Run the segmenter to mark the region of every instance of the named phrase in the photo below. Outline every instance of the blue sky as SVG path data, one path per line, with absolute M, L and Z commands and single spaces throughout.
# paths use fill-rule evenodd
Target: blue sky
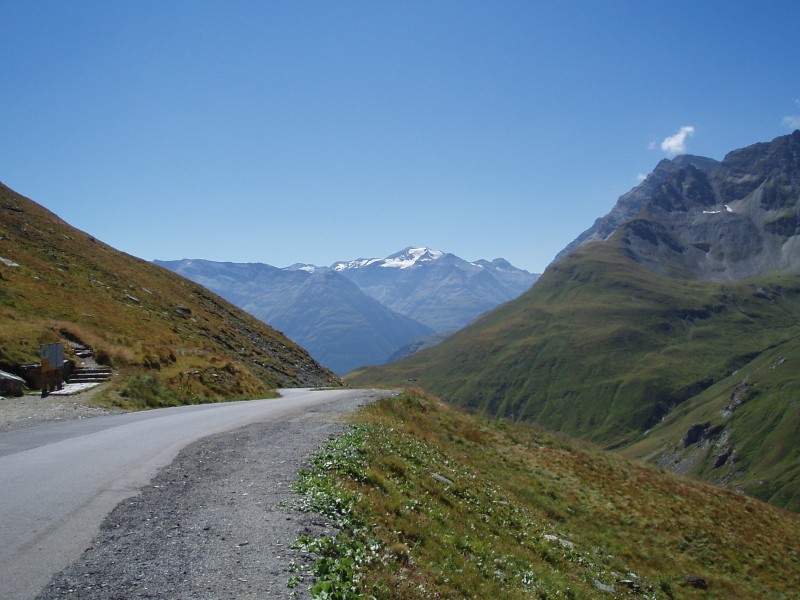
M 52 210 L 71 224 L 128 253 L 147 259 L 205 258 L 218 261 L 329 264 L 336 260 L 385 256 L 408 245 L 427 245 L 469 259 L 504 257 L 520 267 L 540 273 L 557 252 L 600 217 L 662 159 L 681 151 L 721 159 L 728 151 L 789 133 L 800 126 L 800 2 L 749 2 L 572 2 L 368 1 L 336 2 L 72 1 L 0 0 L 0 132 L 0 181 Z

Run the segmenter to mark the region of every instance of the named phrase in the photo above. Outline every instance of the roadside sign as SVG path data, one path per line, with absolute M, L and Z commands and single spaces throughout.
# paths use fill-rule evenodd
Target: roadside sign
M 58 389 L 63 389 L 63 373 L 64 349 L 62 343 L 56 343 L 52 344 L 44 344 L 40 345 L 41 368 L 42 396 L 46 396 L 48 392 Z

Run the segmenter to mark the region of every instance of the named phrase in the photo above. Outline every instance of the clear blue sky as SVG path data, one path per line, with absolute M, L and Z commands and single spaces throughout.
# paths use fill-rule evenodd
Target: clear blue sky
M 336 260 L 385 256 L 408 245 L 428 245 L 469 259 L 504 257 L 520 267 L 540 273 L 558 251 L 601 216 L 663 157 L 682 151 L 721 159 L 728 151 L 789 133 L 800 125 L 800 2 L 499 1 L 106 1 L 0 0 L 0 181 L 114 247 L 147 260 L 189 258 L 288 265 L 296 261 L 327 265 Z M 684 143 L 662 143 L 685 128 Z

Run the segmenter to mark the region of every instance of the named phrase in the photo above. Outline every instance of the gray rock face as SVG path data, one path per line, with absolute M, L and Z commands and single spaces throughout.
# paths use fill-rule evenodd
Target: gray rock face
M 685 448 L 702 440 L 711 425 L 707 422 L 702 424 L 693 424 L 687 431 L 682 442 L 683 447 Z
M 667 159 L 660 161 L 652 173 L 639 185 L 620 197 L 615 205 L 609 213 L 595 221 L 592 227 L 585 231 L 558 253 L 552 264 L 557 263 L 565 256 L 575 249 L 589 243 L 609 239 L 619 227 L 636 216 L 644 205 L 667 179 L 679 170 L 692 165 L 697 169 L 707 172 L 719 165 L 718 161 L 708 158 L 690 155 L 680 155 L 671 160 Z
M 686 156 L 659 163 L 656 169 L 641 185 L 622 196 L 609 214 L 599 220 L 556 257 L 555 263 L 573 250 L 593 242 L 615 239 L 624 245 L 630 257 L 653 271 L 667 276 L 690 277 L 716 281 L 736 280 L 768 272 L 800 272 L 800 130 L 791 134 L 731 152 L 719 163 L 710 159 Z

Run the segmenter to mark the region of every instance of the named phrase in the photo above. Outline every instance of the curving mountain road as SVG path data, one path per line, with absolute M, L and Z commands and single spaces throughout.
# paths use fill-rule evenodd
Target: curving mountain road
M 35 597 L 54 575 L 78 558 L 96 535 L 103 520 L 115 506 L 147 484 L 159 469 L 169 464 L 183 447 L 201 438 L 254 423 L 291 421 L 320 406 L 365 397 L 363 392 L 348 390 L 321 391 L 299 390 L 282 390 L 282 397 L 277 399 L 181 407 L 76 420 L 0 434 L 0 598 L 19 599 Z

